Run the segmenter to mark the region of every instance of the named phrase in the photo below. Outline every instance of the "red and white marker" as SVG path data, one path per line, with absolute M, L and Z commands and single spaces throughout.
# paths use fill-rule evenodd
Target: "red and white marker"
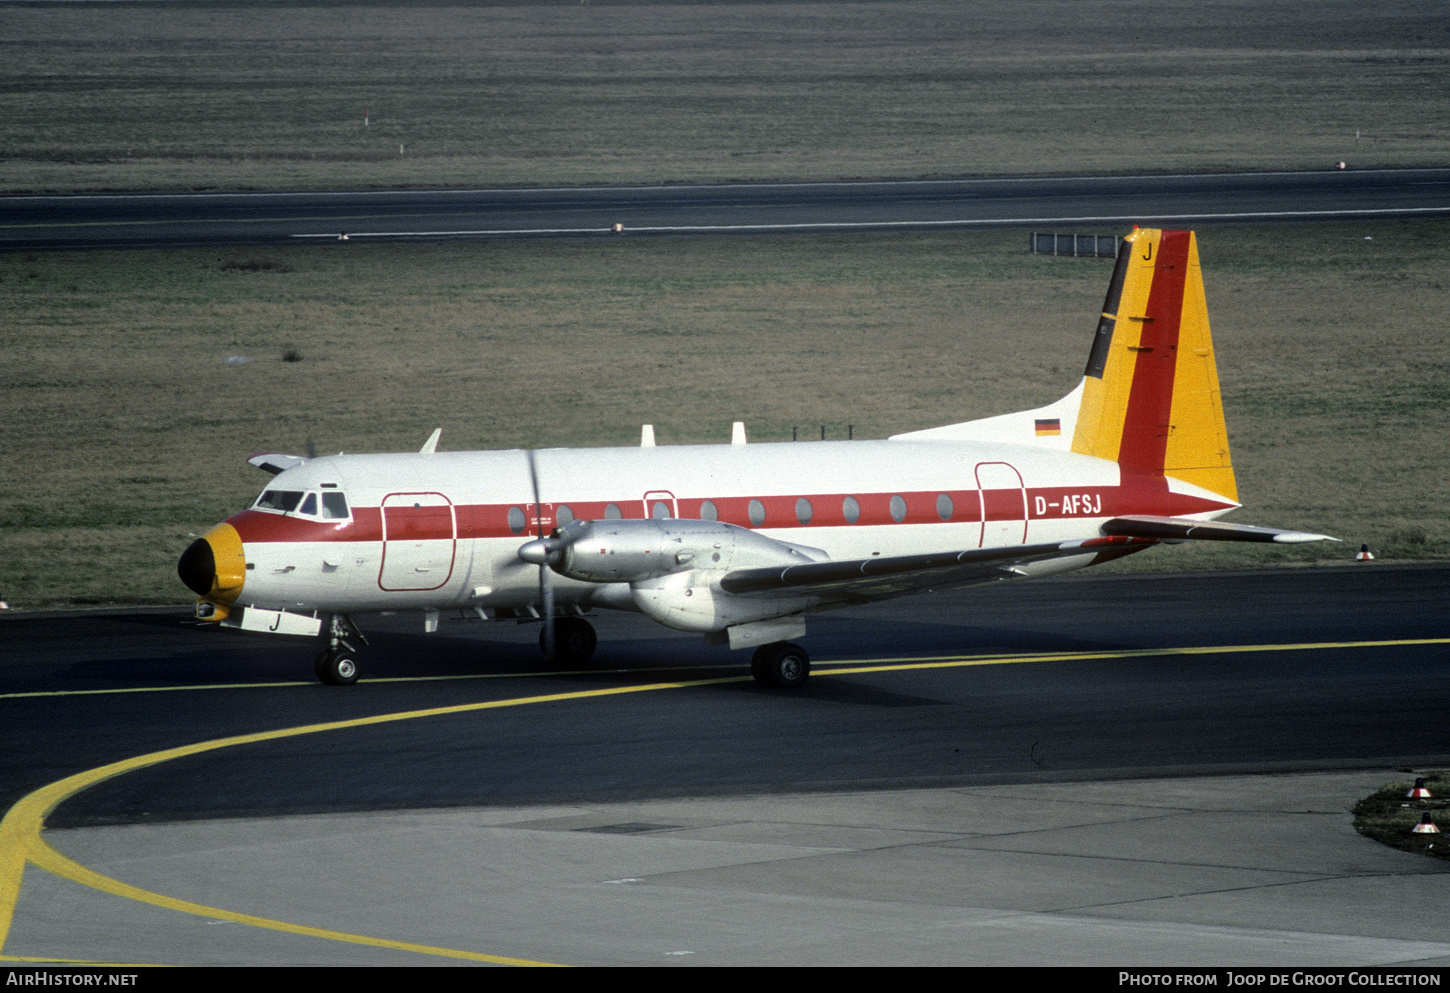
M 1429 812 L 1422 815 L 1421 821 L 1412 828 L 1412 833 L 1421 834 L 1435 834 L 1440 833 L 1439 829 L 1434 823 Z
M 1372 553 L 1369 550 L 1367 544 L 1362 544 L 1361 549 L 1356 556 L 1356 561 L 1366 562 L 1369 561 L 1373 561 L 1374 557 Z
M 1420 777 L 1415 780 L 1415 784 L 1406 795 L 1407 798 L 1416 799 L 1428 799 L 1432 797 L 1431 792 L 1425 786 L 1425 781 L 1423 777 Z

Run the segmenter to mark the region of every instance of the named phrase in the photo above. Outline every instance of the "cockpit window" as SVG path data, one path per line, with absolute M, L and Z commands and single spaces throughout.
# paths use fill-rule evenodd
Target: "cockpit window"
M 278 510 L 285 512 L 291 512 L 296 508 L 304 495 L 303 491 L 267 490 L 259 497 L 254 506 L 260 509 Z
M 350 516 L 346 496 L 338 490 L 324 490 L 320 494 L 316 492 L 281 490 L 266 490 L 254 504 L 254 508 L 274 511 L 331 521 L 346 521 Z
M 347 502 L 344 494 L 336 491 L 322 492 L 322 519 L 327 520 L 346 520 L 349 516 Z

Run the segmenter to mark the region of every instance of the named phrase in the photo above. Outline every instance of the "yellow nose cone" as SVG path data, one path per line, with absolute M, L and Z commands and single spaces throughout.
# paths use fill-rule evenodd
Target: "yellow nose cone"
M 186 585 L 205 600 L 224 606 L 233 603 L 241 593 L 245 576 L 245 561 L 243 544 L 236 529 L 229 524 L 223 523 L 213 528 L 189 547 L 178 564 L 178 574 Z
M 229 524 L 224 523 L 216 526 L 204 536 L 212 547 L 215 564 L 215 575 L 210 599 L 230 604 L 240 596 L 245 578 L 245 559 L 242 541 L 236 529 Z

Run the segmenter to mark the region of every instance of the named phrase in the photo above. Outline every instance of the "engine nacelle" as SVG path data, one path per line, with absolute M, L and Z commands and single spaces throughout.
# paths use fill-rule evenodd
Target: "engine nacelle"
M 578 580 L 601 583 L 620 582 L 636 583 L 697 569 L 717 574 L 731 569 L 778 565 L 785 566 L 829 559 L 822 550 L 777 540 L 737 526 L 719 522 L 666 519 L 574 521 L 559 530 L 549 542 L 556 546 L 548 552 L 548 564 L 559 574 Z
M 814 602 L 808 595 L 787 598 L 775 597 L 766 598 L 732 595 L 721 590 L 712 582 L 719 574 L 694 570 L 637 582 L 630 585 L 631 597 L 637 609 L 661 624 L 677 630 L 705 633 L 722 631 L 734 626 L 804 613 Z

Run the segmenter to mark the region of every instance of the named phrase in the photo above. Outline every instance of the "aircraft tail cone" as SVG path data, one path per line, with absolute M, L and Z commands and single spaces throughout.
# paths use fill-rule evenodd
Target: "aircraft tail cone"
M 1420 822 L 1413 827 L 1412 832 L 1416 834 L 1436 834 L 1441 833 L 1433 821 L 1430 813 L 1424 813 Z
M 1374 561 L 1374 556 L 1369 550 L 1367 544 L 1362 544 L 1360 551 L 1355 556 L 1356 561 L 1363 562 Z
M 1430 799 L 1432 795 L 1431 791 L 1425 787 L 1425 781 L 1423 777 L 1420 777 L 1415 780 L 1415 784 L 1406 795 L 1407 798 L 1416 799 Z

